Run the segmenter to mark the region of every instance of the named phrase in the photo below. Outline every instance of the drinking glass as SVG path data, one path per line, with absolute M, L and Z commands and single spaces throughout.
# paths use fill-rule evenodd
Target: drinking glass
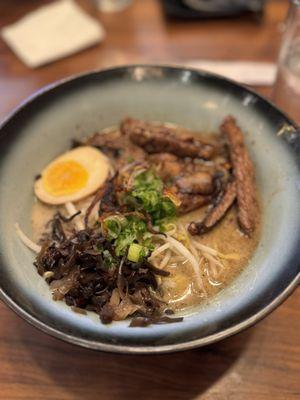
M 99 10 L 103 12 L 113 12 L 120 11 L 124 9 L 130 5 L 131 1 L 132 0 L 94 0 L 94 2 Z
M 300 125 L 300 0 L 291 0 L 287 17 L 278 60 L 278 68 L 276 81 L 274 86 L 273 99 L 276 104 L 286 112 Z

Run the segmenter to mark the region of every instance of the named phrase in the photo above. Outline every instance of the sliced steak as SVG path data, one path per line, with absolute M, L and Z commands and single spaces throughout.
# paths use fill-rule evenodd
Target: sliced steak
M 188 226 L 188 230 L 192 235 L 196 235 L 205 233 L 215 226 L 226 214 L 234 202 L 236 198 L 236 182 L 232 182 L 228 184 L 226 189 L 223 195 L 219 197 L 219 201 L 217 203 L 206 216 L 203 221 L 199 222 L 193 222 Z
M 86 141 L 80 144 L 96 147 L 115 160 L 116 164 L 117 169 L 124 165 L 133 161 L 143 160 L 146 158 L 146 154 L 142 148 L 132 143 L 128 136 L 124 135 L 118 129 L 105 133 L 97 133 L 90 137 L 86 139 Z
M 125 138 L 117 128 L 107 132 L 96 133 L 88 138 L 85 143 L 89 145 L 101 148 L 105 147 L 110 148 L 120 148 L 121 144 L 121 142 L 124 142 Z
M 177 158 L 174 154 L 168 153 L 156 153 L 154 154 L 150 154 L 148 158 L 151 162 L 155 164 L 169 162 L 178 162 L 178 156 Z
M 163 181 L 173 181 L 177 177 L 184 173 L 184 165 L 179 158 L 172 154 L 168 153 L 158 153 L 156 154 L 150 154 L 147 159 L 155 170 L 156 172 Z
M 169 127 L 149 123 L 138 120 L 127 118 L 122 122 L 121 127 L 122 133 L 129 136 L 131 141 L 142 148 L 149 153 L 160 153 L 165 152 L 174 154 L 180 157 L 202 158 L 208 160 L 214 156 L 215 152 L 215 148 L 213 145 L 205 143 L 191 136 L 180 137 L 176 128 Z
M 228 143 L 230 157 L 233 168 L 233 173 L 236 181 L 238 210 L 238 220 L 240 227 L 245 234 L 251 236 L 255 228 L 256 214 L 257 210 L 256 203 L 256 194 L 254 174 L 254 167 L 244 142 L 243 134 L 240 128 L 238 127 L 234 118 L 230 116 L 228 116 L 221 125 L 221 132 L 226 136 Z
M 207 172 L 196 172 L 195 174 L 189 175 L 184 176 L 176 180 L 176 184 L 180 192 L 184 193 L 197 194 L 212 194 L 214 190 L 214 180 L 212 175 Z
M 181 202 L 181 203 L 178 209 L 178 213 L 181 214 L 185 214 L 192 211 L 211 203 L 212 199 L 211 196 L 208 196 L 197 194 L 177 193 L 178 196 Z

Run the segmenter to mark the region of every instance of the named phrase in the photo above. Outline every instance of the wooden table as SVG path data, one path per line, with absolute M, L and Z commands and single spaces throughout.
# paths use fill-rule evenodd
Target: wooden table
M 146 357 L 112 355 L 90 351 L 67 344 L 41 333 L 23 321 L 4 305 L 0 303 L 0 399 L 81 399 L 141 399 L 145 400 L 168 399 L 188 400 L 192 399 L 215 400 L 256 399 L 291 400 L 300 399 L 300 295 L 298 291 L 271 315 L 255 327 L 215 345 L 179 354 Z M 184 23 L 166 21 L 162 15 L 158 2 L 154 0 L 135 0 L 134 4 L 122 14 L 98 14 L 87 1 L 80 1 L 87 10 L 102 22 L 107 31 L 107 38 L 104 43 L 81 53 L 37 70 L 28 70 L 1 41 L 0 44 L 0 116 L 2 117 L 28 95 L 43 85 L 71 74 L 110 65 L 139 61 L 181 61 L 198 58 L 258 60 L 275 61 L 280 35 L 279 29 L 286 13 L 287 1 L 269 1 L 264 21 L 259 22 L 242 18 L 233 20 Z M 12 0 L 0 2 L 0 26 L 7 25 L 45 1 L 37 0 Z M 270 94 L 270 89 L 261 89 L 266 95 Z

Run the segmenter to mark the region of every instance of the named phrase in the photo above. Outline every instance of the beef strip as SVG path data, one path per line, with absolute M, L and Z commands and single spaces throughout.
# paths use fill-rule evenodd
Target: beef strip
M 197 172 L 191 175 L 186 175 L 176 180 L 176 184 L 179 189 L 180 193 L 201 194 L 205 195 L 210 194 L 214 191 L 214 180 L 212 175 L 207 172 Z
M 227 181 L 228 177 L 224 175 L 223 171 L 219 171 L 219 166 L 211 165 L 204 163 L 198 162 L 188 159 L 181 159 L 170 153 L 159 153 L 155 154 L 150 154 L 147 159 L 150 164 L 165 183 L 171 186 L 172 191 L 177 195 L 181 202 L 178 210 L 179 214 L 184 214 L 211 203 L 212 199 L 218 194 L 219 181 Z
M 188 231 L 193 235 L 203 234 L 208 231 L 213 227 L 223 218 L 234 202 L 236 198 L 236 182 L 232 182 L 227 185 L 225 192 L 221 196 L 220 195 L 216 204 L 210 211 L 206 216 L 203 221 L 199 222 L 192 222 L 188 227 Z
M 97 133 L 90 137 L 82 144 L 94 146 L 102 150 L 109 156 L 114 159 L 116 169 L 119 170 L 125 165 L 133 159 L 137 162 L 147 161 L 150 165 L 167 185 L 173 185 L 181 201 L 181 205 L 179 208 L 179 213 L 184 214 L 208 204 L 212 201 L 212 197 L 215 193 L 215 183 L 214 176 L 218 168 L 213 161 L 207 162 L 197 158 L 184 158 L 182 157 L 195 155 L 195 157 L 199 157 L 199 152 L 208 151 L 213 155 L 217 146 L 213 144 L 207 144 L 202 140 L 197 140 L 187 132 L 176 128 L 154 125 L 143 122 L 130 119 L 125 119 L 121 126 L 121 130 L 116 129 L 109 132 Z M 149 151 L 150 142 L 154 142 L 158 152 L 147 154 L 136 142 L 131 138 L 138 136 L 146 136 L 150 135 L 145 150 Z M 164 148 L 164 137 L 167 137 L 167 153 Z M 104 200 L 102 207 L 107 206 Z M 100 213 L 108 210 L 100 209 Z M 110 198 L 108 203 L 114 203 Z M 217 150 L 219 155 L 220 149 Z
M 246 234 L 250 237 L 255 229 L 255 222 L 257 209 L 256 206 L 256 194 L 254 178 L 254 167 L 244 142 L 243 134 L 240 128 L 238 127 L 234 118 L 230 116 L 228 116 L 221 125 L 221 132 L 226 136 L 228 143 L 231 162 L 233 166 L 233 172 L 236 182 L 238 213 L 238 220 L 240 227 L 245 234 Z
M 96 133 L 85 141 L 85 144 L 88 145 L 100 148 L 101 149 L 103 148 L 119 150 L 125 143 L 126 139 L 126 137 L 117 129 L 111 131 L 102 133 Z
M 130 140 L 128 136 L 122 134 L 119 129 L 118 129 L 105 133 L 96 133 L 92 136 L 86 139 L 86 141 L 82 142 L 81 145 L 87 145 L 96 147 L 115 160 L 115 165 L 117 169 L 134 160 L 145 160 L 146 154 L 142 148 L 136 145 Z
M 178 213 L 180 214 L 184 214 L 190 212 L 210 203 L 211 203 L 212 199 L 212 197 L 211 196 L 196 194 L 180 193 L 180 192 L 176 194 L 180 198 L 181 203 L 178 209 Z
M 175 155 L 168 153 L 159 153 L 155 154 L 151 154 L 148 156 L 148 160 L 151 165 L 159 176 L 163 181 L 173 181 L 176 177 L 181 175 L 184 171 L 184 164 Z
M 167 127 L 162 125 L 157 125 L 138 120 L 127 118 L 121 123 L 121 130 L 123 134 L 128 135 L 133 143 L 141 147 L 149 153 L 157 153 L 166 152 L 174 154 L 180 157 L 202 158 L 209 160 L 215 155 L 215 147 L 210 144 L 205 143 L 191 136 L 180 137 L 176 128 Z
M 154 153 L 156 154 L 151 154 L 148 156 L 148 160 L 152 162 L 154 164 L 156 164 L 168 162 L 179 162 L 178 157 L 173 154 L 169 153 Z
M 191 194 L 201 194 L 205 195 L 216 194 L 219 181 L 223 184 L 227 184 L 227 182 L 230 177 L 230 163 L 223 157 L 218 157 L 217 162 L 205 162 L 198 159 L 191 160 L 190 158 L 182 159 L 170 153 L 158 153 L 148 155 L 147 159 L 149 163 L 163 181 L 168 185 L 175 185 L 179 192 Z

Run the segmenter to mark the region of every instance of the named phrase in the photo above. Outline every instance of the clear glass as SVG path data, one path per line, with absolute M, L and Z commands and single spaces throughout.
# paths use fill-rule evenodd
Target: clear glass
M 131 1 L 132 0 L 93 0 L 98 9 L 103 12 L 115 12 L 120 11 L 124 9 L 130 5 Z
M 300 125 L 300 0 L 294 0 L 290 2 L 290 6 L 286 22 L 280 51 L 278 61 L 278 67 L 277 76 L 274 88 L 273 99 L 277 105 L 283 109 L 292 118 Z

